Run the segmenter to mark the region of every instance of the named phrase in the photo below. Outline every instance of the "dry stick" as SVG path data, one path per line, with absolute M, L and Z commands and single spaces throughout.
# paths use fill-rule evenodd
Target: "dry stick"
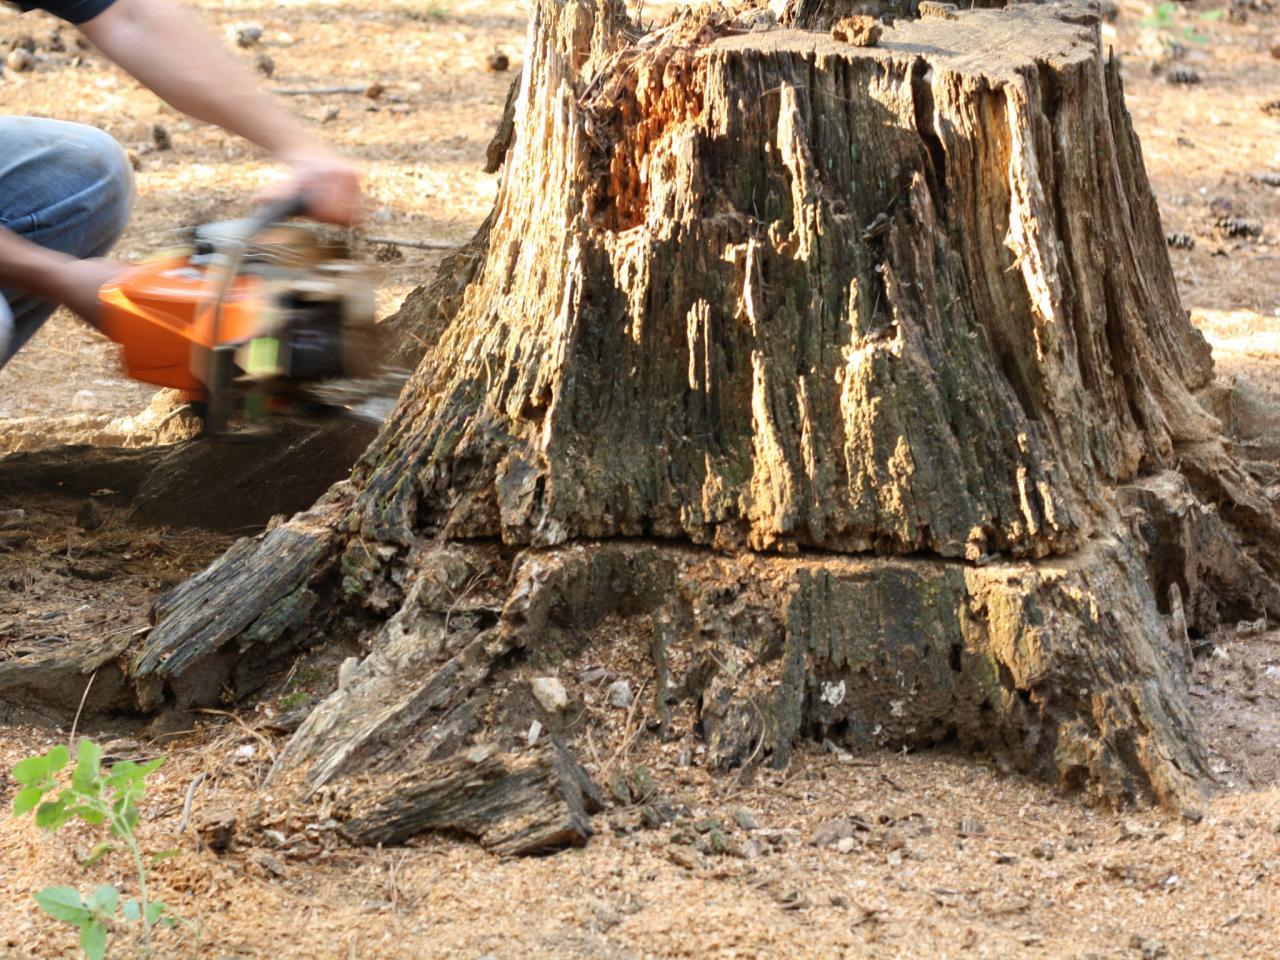
M 98 672 L 98 668 L 95 668 L 86 684 L 74 717 L 72 726 L 70 731 L 68 743 L 69 749 L 74 747 L 75 736 L 82 711 L 87 700 L 87 697 Z
M 187 791 L 183 805 L 181 821 L 178 830 L 179 835 L 184 834 L 190 821 L 194 796 L 196 791 L 199 786 L 206 778 L 206 773 L 202 771 L 194 777 Z
M 431 250 L 453 250 L 460 249 L 464 244 L 438 240 L 408 240 L 376 236 L 367 236 L 363 239 L 368 243 L 378 243 L 411 248 Z
M 623 740 L 610 763 L 611 770 L 621 761 L 625 761 L 627 755 L 633 742 L 643 727 L 643 722 L 639 723 L 633 733 L 630 728 L 638 706 L 648 685 L 647 677 L 640 686 L 635 697 L 632 702 L 623 730 Z
M 348 85 L 308 88 L 275 88 L 271 91 L 277 95 L 288 96 L 315 95 L 350 94 L 364 94 L 373 84 L 353 84 Z

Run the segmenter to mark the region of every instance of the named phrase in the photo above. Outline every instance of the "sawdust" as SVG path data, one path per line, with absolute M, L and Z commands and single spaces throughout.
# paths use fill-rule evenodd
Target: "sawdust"
M 1190 820 L 1167 812 L 1094 810 L 967 756 L 949 754 L 838 756 L 811 747 L 782 771 L 760 771 L 752 781 L 706 775 L 697 758 L 656 740 L 642 695 L 634 712 L 603 706 L 604 678 L 586 685 L 601 711 L 594 751 L 582 759 L 600 779 L 645 765 L 674 821 L 648 828 L 638 808 L 618 806 L 595 819 L 599 834 L 586 849 L 543 859 L 502 862 L 465 843 L 430 836 L 393 851 L 342 847 L 319 808 L 289 808 L 262 787 L 283 714 L 333 688 L 339 657 L 330 651 L 298 664 L 237 720 L 207 713 L 197 730 L 161 747 L 146 742 L 140 722 L 127 718 L 85 732 L 171 757 L 144 808 L 142 836 L 150 850 L 183 849 L 155 870 L 159 895 L 200 926 L 200 944 L 173 936 L 160 942 L 160 956 L 296 958 L 846 956 L 871 957 L 1046 957 L 1197 956 L 1271 957 L 1280 952 L 1277 887 L 1280 864 L 1280 632 L 1215 636 L 1196 667 L 1191 690 L 1222 791 Z M 380 82 L 387 90 L 376 104 L 358 95 L 290 98 L 293 106 L 367 163 L 379 234 L 464 240 L 488 210 L 496 181 L 479 173 L 485 144 L 503 104 L 508 78 L 486 69 L 493 49 L 520 50 L 524 10 L 476 1 L 405 7 L 379 2 L 280 6 L 241 2 L 203 7 L 217 27 L 257 19 L 281 87 Z M 1259 107 L 1280 80 L 1280 62 L 1268 59 L 1264 40 L 1280 31 L 1280 14 L 1253 5 L 1245 21 L 1197 24 L 1210 41 L 1183 56 L 1204 80 L 1194 87 L 1170 85 L 1152 71 L 1146 5 L 1126 2 L 1109 36 L 1125 59 L 1127 91 L 1168 232 L 1189 233 L 1196 247 L 1172 251 L 1185 302 L 1217 346 L 1219 370 L 1280 394 L 1280 358 L 1269 341 L 1280 328 L 1275 247 L 1280 194 L 1249 175 L 1280 168 L 1276 121 Z M 26 509 L 31 537 L 0 557 L 0 655 L 49 636 L 85 638 L 142 627 L 151 598 L 221 552 L 227 538 L 198 532 L 128 529 L 107 500 L 103 526 L 87 532 L 75 523 L 81 503 L 26 497 L 20 502 L 0 491 L 0 509 Z M 97 122 L 139 152 L 159 121 L 171 134 L 173 149 L 140 154 L 138 214 L 121 248 L 126 257 L 154 251 L 177 225 L 238 214 L 272 170 L 256 152 L 209 128 L 188 124 L 92 55 L 80 69 L 45 65 L 0 83 L 0 108 Z M 62 316 L 0 376 L 0 417 L 134 413 L 150 393 L 115 374 L 112 348 Z M 0 816 L 0 958 L 74 956 L 73 934 L 41 918 L 28 893 L 52 883 L 129 882 L 122 865 L 109 859 L 84 872 L 75 864 L 92 840 L 74 832 L 52 838 Z M 219 857 L 178 832 L 184 796 L 199 775 L 194 820 L 228 807 L 240 811 L 243 827 L 230 852 Z M 13 713 L 0 719 L 0 769 L 68 735 Z M 438 255 L 408 249 L 386 268 L 383 313 L 429 272 Z M 653 682 L 622 635 L 611 663 L 588 665 L 627 678 L 637 694 Z M 1214 197 L 1263 224 L 1262 238 L 1222 237 Z M 837 817 L 857 818 L 848 840 L 811 847 L 813 831 Z M 0 15 L 0 30 L 45 30 L 43 18 Z M 711 819 L 737 855 L 707 852 Z M 287 814 L 288 832 L 252 831 L 251 824 Z M 71 411 L 73 395 L 84 388 L 96 394 L 92 411 Z M 738 825 L 743 809 L 760 825 L 753 832 Z

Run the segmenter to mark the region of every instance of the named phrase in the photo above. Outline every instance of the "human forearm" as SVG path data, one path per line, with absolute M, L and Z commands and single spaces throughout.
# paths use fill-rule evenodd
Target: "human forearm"
M 67 266 L 75 258 L 38 246 L 7 230 L 0 228 L 0 287 L 17 290 L 51 302 L 61 302 L 61 282 Z
M 15 289 L 45 301 L 64 305 L 89 322 L 96 323 L 99 309 L 97 294 L 102 285 L 117 275 L 122 268 L 120 264 L 98 259 L 81 260 L 63 253 L 38 246 L 7 230 L 0 228 L 0 285 L 8 289 Z

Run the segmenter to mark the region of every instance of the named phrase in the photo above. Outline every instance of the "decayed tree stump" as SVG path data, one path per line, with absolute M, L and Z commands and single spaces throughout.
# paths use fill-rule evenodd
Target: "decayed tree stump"
M 768 11 L 691 10 L 644 34 L 614 0 L 541 0 L 534 10 L 497 203 L 477 239 L 394 322 L 424 325 L 426 352 L 396 411 L 348 482 L 323 502 L 167 596 L 130 672 L 149 703 L 197 701 L 214 688 L 251 693 L 276 657 L 339 628 L 358 633 L 368 655 L 295 734 L 275 774 L 310 791 L 359 774 L 387 784 L 403 770 L 460 770 L 462 752 L 488 744 L 518 755 L 531 716 L 556 728 L 571 750 L 582 728 L 537 706 L 526 676 L 582 661 L 624 637 L 651 662 L 644 711 L 663 736 L 701 738 L 713 766 L 784 762 L 796 738 L 814 736 L 857 747 L 955 742 L 987 749 L 1015 768 L 1111 798 L 1181 802 L 1201 788 L 1207 771 L 1186 703 L 1187 639 L 1227 617 L 1280 612 L 1280 528 L 1271 501 L 1218 437 L 1219 423 L 1194 396 L 1212 380 L 1210 351 L 1181 308 L 1116 65 L 1101 54 L 1096 16 L 1077 5 L 957 11 L 934 3 L 884 29 L 875 47 L 838 42 L 828 30 L 847 5 L 783 9 L 783 28 Z M 421 810 L 468 808 L 465 776 L 442 773 L 449 790 L 418 782 L 395 788 L 349 832 L 381 839 L 448 819 Z M 565 822 L 558 798 L 544 820 Z

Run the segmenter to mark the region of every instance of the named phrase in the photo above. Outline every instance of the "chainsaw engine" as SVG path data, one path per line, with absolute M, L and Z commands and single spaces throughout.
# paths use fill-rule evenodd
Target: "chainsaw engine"
M 136 380 L 185 390 L 206 418 L 206 432 L 221 433 L 233 416 L 310 415 L 337 410 L 371 416 L 384 415 L 404 376 L 377 371 L 378 349 L 372 277 L 331 229 L 310 225 L 249 220 L 212 224 L 192 230 L 187 245 L 134 268 L 101 289 L 101 330 L 122 346 L 126 372 Z

